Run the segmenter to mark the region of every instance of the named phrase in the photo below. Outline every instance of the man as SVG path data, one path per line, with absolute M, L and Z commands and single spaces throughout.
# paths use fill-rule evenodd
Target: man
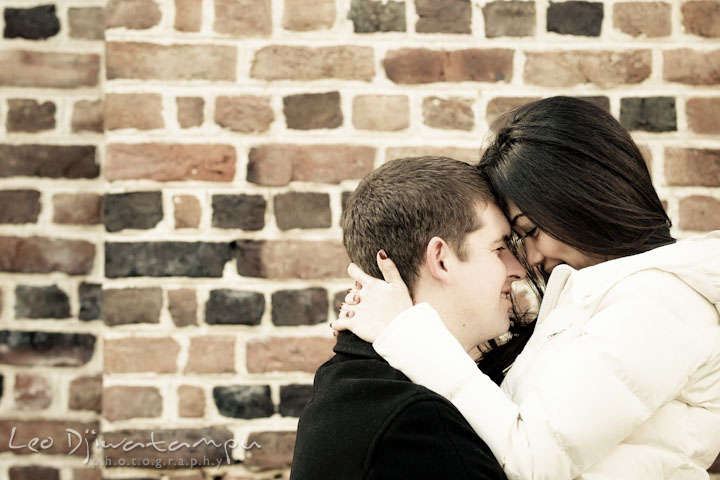
M 345 246 L 352 261 L 374 276 L 382 278 L 376 263 L 376 254 L 381 248 L 394 260 L 416 303 L 426 302 L 436 309 L 450 331 L 468 351 L 508 330 L 511 282 L 525 277 L 525 271 L 505 245 L 510 232 L 509 223 L 495 203 L 489 187 L 475 167 L 445 157 L 421 157 L 390 161 L 367 176 L 348 200 L 342 219 Z M 346 331 L 340 333 L 333 358 L 318 369 L 315 377 L 313 398 L 300 418 L 291 475 L 291 480 L 418 479 L 506 479 L 505 475 L 489 449 L 450 402 L 424 387 L 412 383 L 374 352 L 372 345 Z

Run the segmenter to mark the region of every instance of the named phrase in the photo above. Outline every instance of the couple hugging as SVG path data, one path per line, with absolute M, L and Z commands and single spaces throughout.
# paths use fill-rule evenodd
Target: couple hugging
M 708 479 L 707 469 L 720 452 L 720 232 L 676 241 L 641 154 L 626 130 L 608 113 L 583 100 L 557 96 L 520 107 L 502 118 L 476 167 L 440 156 L 389 161 L 364 179 L 349 200 L 342 219 L 344 243 L 353 263 L 348 270 L 356 282 L 332 327 L 339 331 L 334 357 L 316 371 L 313 397 L 300 418 L 291 475 L 292 480 L 415 479 L 568 479 L 607 480 Z M 513 307 L 512 284 L 523 279 L 541 287 L 542 301 L 536 321 L 521 323 L 522 314 Z M 477 364 L 478 348 L 511 328 L 512 340 L 488 352 Z

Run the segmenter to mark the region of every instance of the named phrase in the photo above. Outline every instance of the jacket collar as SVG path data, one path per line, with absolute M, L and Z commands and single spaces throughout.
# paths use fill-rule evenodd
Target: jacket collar
M 371 343 L 366 342 L 358 337 L 350 331 L 343 331 L 339 333 L 336 345 L 334 346 L 333 351 L 338 354 L 346 354 L 354 356 L 382 360 L 380 361 L 386 362 L 381 356 L 376 353 Z

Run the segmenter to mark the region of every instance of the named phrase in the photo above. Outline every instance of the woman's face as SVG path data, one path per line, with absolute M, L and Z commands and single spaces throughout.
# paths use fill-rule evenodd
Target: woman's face
M 535 226 L 529 218 L 522 213 L 514 203 L 508 201 L 508 209 L 511 228 L 523 239 L 528 261 L 531 265 L 539 267 L 548 274 L 558 265 L 566 264 L 574 268 L 579 269 L 602 262 L 602 258 L 594 257 L 584 253 L 552 237 Z

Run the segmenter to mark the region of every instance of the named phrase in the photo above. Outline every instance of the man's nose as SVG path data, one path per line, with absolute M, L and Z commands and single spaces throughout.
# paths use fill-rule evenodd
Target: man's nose
M 517 259 L 513 253 L 509 252 L 508 258 L 506 262 L 507 276 L 513 279 L 512 281 L 521 280 L 525 278 L 527 274 L 526 270 L 524 269 L 522 265 Z

